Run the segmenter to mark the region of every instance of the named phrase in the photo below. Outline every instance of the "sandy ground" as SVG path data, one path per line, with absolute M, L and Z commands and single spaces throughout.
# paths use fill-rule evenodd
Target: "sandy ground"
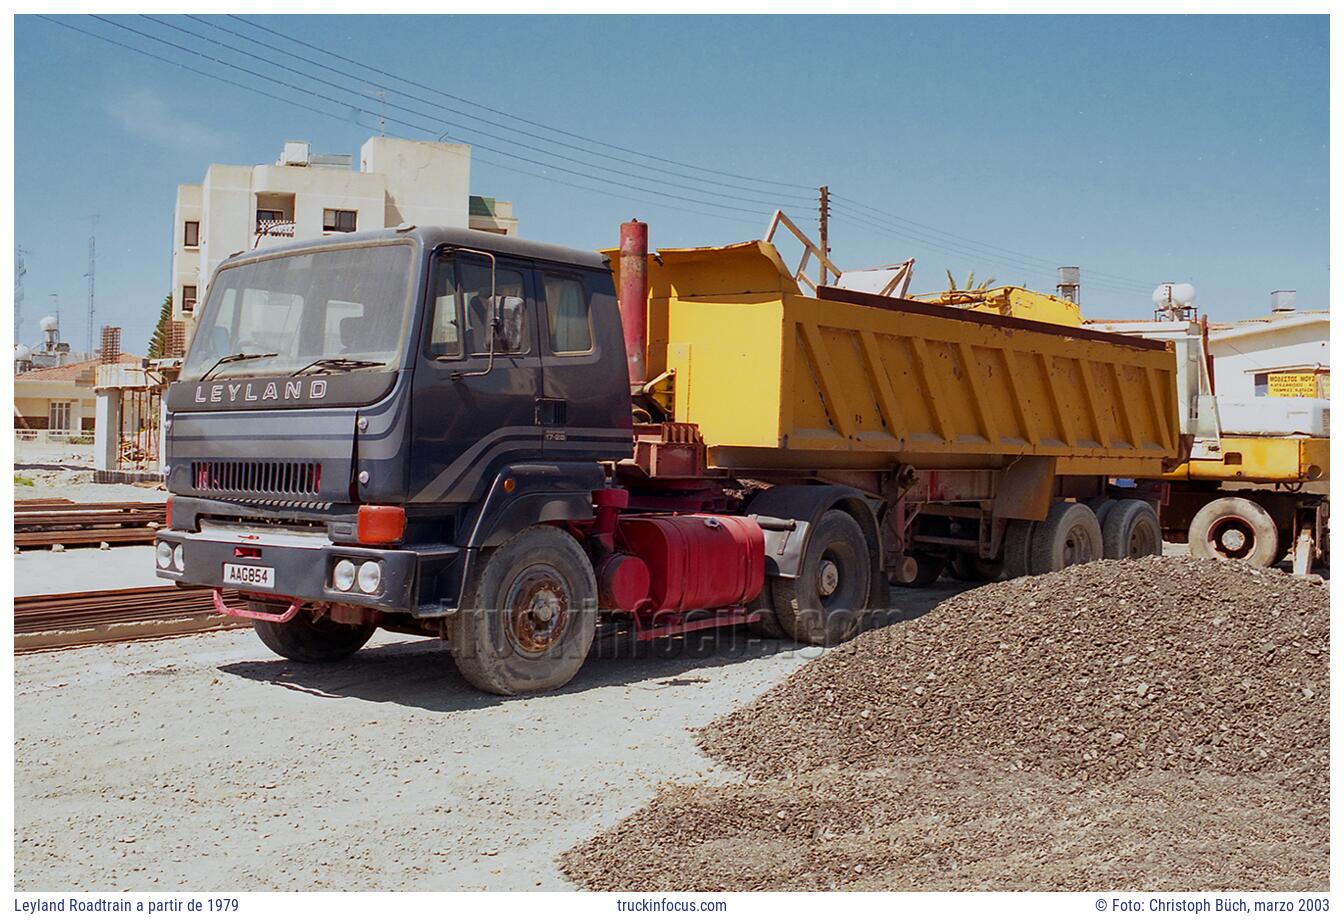
M 530 890 L 571 888 L 556 866 L 556 856 L 645 805 L 661 782 L 728 776 L 699 753 L 690 730 L 741 706 L 821 652 L 726 631 L 638 647 L 620 637 L 602 642 L 575 681 L 557 693 L 524 700 L 484 696 L 465 685 L 439 642 L 383 634 L 346 664 L 309 666 L 276 659 L 249 630 L 198 637 L 20 656 L 15 659 L 15 887 L 22 891 L 82 889 L 277 890 Z M 937 589 L 896 592 L 893 619 L 918 615 L 962 586 L 944 580 Z
M 104 551 L 94 548 L 71 548 L 60 554 L 45 550 L 26 550 L 14 555 L 14 593 L 16 597 L 53 593 L 79 592 L 172 584 L 156 577 L 154 549 L 151 545 L 116 546 Z
M 161 501 L 166 499 L 166 492 L 155 484 L 134 485 L 128 484 L 99 484 L 93 482 L 94 463 L 92 445 L 43 444 L 15 442 L 15 499 L 64 498 L 80 502 L 113 501 Z

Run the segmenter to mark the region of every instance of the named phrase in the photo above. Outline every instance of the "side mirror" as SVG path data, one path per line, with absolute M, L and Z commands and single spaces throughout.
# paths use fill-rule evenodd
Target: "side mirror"
M 495 334 L 503 352 L 512 353 L 522 351 L 525 323 L 525 303 L 522 298 L 514 296 L 497 297 L 492 321 L 495 328 Z

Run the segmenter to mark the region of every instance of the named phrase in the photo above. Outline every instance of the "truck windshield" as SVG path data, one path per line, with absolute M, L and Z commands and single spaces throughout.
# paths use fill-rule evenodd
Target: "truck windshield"
M 312 251 L 258 260 L 221 270 L 213 282 L 182 368 L 181 380 L 195 380 L 217 367 L 214 377 L 271 376 L 296 373 L 358 373 L 397 365 L 408 326 L 413 248 L 403 244 Z

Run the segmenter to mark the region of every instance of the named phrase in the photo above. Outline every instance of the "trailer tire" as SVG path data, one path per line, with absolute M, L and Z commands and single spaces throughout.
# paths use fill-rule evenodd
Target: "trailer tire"
M 955 553 L 951 561 L 952 576 L 960 581 L 974 583 L 996 582 L 1004 576 L 1004 562 L 1002 558 L 994 559 L 984 559 L 974 552 Z
M 1002 539 L 1003 579 L 1010 580 L 1031 574 L 1031 551 L 1032 537 L 1036 522 L 1024 520 L 1011 520 L 1007 525 Z
M 1092 509 L 1104 531 L 1106 521 L 1109 515 L 1119 502 L 1115 499 L 1104 497 L 1088 499 L 1085 503 Z
M 1032 533 L 1030 563 L 1032 574 L 1044 574 L 1060 570 L 1070 565 L 1095 561 L 1104 558 L 1104 547 L 1101 527 L 1094 512 L 1087 505 L 1075 502 L 1056 502 L 1051 507 L 1046 519 L 1035 526 Z
M 483 558 L 470 603 L 457 614 L 451 626 L 451 647 L 458 669 L 470 684 L 489 693 L 506 696 L 557 689 L 570 681 L 582 666 L 594 640 L 599 592 L 591 563 L 579 544 L 569 534 L 554 526 L 538 525 L 525 528 Z
M 1103 546 L 1106 559 L 1140 558 L 1146 556 L 1160 556 L 1162 552 L 1162 532 L 1158 515 L 1149 503 L 1134 499 L 1126 499 L 1114 503 L 1102 523 Z
M 947 567 L 947 560 L 942 557 L 924 553 L 919 552 L 911 554 L 917 566 L 915 577 L 909 582 L 896 582 L 897 587 L 910 588 L 926 588 L 935 584 L 942 575 Z
M 769 577 L 763 584 L 760 594 L 754 599 L 746 604 L 746 608 L 749 613 L 759 614 L 760 619 L 748 624 L 748 630 L 757 637 L 772 639 L 785 639 L 790 638 L 780 623 L 774 607 Z
M 1278 554 L 1279 544 L 1278 528 L 1269 513 L 1257 503 L 1241 497 L 1228 497 L 1215 500 L 1207 504 L 1193 516 L 1189 529 L 1189 545 L 1191 557 L 1200 558 L 1219 558 L 1245 561 L 1258 566 L 1271 566 Z
M 310 663 L 331 662 L 349 657 L 365 645 L 377 628 L 372 625 L 363 625 L 338 623 L 326 618 L 313 619 L 307 610 L 300 610 L 294 617 L 282 623 L 253 619 L 254 629 L 261 641 L 272 651 L 289 660 Z M 272 613 L 282 611 L 274 603 L 262 600 L 248 599 L 245 604 L 249 610 Z
M 779 623 L 790 636 L 802 643 L 827 646 L 835 645 L 853 638 L 861 629 L 868 602 L 871 584 L 870 550 L 862 529 L 855 519 L 843 511 L 833 509 L 823 513 L 812 529 L 797 577 L 772 579 L 771 590 Z

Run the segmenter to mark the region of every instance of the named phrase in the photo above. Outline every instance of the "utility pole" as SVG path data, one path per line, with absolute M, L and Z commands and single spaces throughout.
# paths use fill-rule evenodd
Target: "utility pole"
M 823 185 L 819 189 L 819 246 L 825 258 L 829 259 L 830 252 L 829 241 L 829 217 L 830 203 L 828 186 Z M 821 285 L 826 285 L 828 281 L 828 273 L 826 261 L 822 260 L 820 268 Z
M 95 342 L 95 301 L 96 225 L 98 217 L 96 213 L 91 216 L 91 231 L 88 243 L 88 271 L 86 276 L 88 280 L 87 340 L 86 354 L 90 355 L 94 354 Z
M 26 272 L 25 259 L 26 251 L 16 244 L 15 251 L 15 282 L 14 305 L 14 341 L 17 346 L 21 341 L 21 314 L 24 295 L 24 287 L 23 283 Z

